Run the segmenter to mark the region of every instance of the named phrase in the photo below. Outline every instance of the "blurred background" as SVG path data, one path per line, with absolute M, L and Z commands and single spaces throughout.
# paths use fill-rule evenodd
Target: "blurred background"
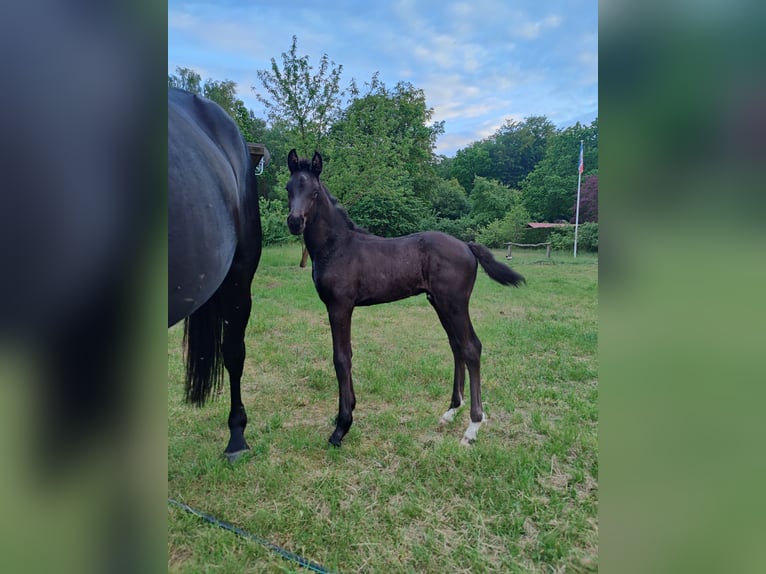
M 166 399 L 166 124 L 164 56 L 166 27 L 165 6 L 146 1 L 85 3 L 69 1 L 33 0 L 22 4 L 5 3 L 0 10 L 0 48 L 4 86 L 0 94 L 0 152 L 0 400 L 0 572 L 111 572 L 165 569 Z
M 605 572 L 761 572 L 766 566 L 758 541 L 764 538 L 763 499 L 758 493 L 764 480 L 763 425 L 764 334 L 766 275 L 763 214 L 766 186 L 766 71 L 761 33 L 765 15 L 762 3 L 713 1 L 652 3 L 604 2 L 600 8 L 601 197 L 602 263 L 600 302 L 600 568 Z
M 4 86 L 0 96 L 1 150 L 0 257 L 0 572 L 160 571 L 165 569 L 166 451 L 165 57 L 166 7 L 148 1 L 91 3 L 32 0 L 0 8 L 0 33 Z M 766 78 L 763 5 L 757 2 L 712 0 L 695 2 L 603 2 L 600 11 L 601 237 L 600 569 L 605 572 L 764 572 L 764 467 L 765 279 L 763 207 L 766 188 Z

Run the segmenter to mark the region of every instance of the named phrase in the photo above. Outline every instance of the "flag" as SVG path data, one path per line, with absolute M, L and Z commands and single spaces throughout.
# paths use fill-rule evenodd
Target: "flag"
M 581 140 L 580 152 L 578 170 L 578 174 L 582 174 L 584 169 L 583 154 L 583 143 Z

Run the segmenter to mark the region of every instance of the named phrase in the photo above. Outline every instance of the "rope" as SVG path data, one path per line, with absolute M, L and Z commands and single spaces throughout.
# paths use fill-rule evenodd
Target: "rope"
M 191 507 L 172 498 L 168 498 L 168 502 L 225 530 L 231 531 L 243 538 L 254 541 L 266 547 L 279 555 L 284 559 L 295 562 L 308 570 L 322 574 L 329 574 L 329 571 L 323 567 L 300 556 L 284 549 L 266 540 L 233 525 Z

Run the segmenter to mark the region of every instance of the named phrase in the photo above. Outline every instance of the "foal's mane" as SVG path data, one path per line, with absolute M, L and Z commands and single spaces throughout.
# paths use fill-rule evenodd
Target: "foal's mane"
M 325 185 L 320 181 L 321 188 L 328 198 L 333 206 L 346 224 L 350 230 L 360 233 L 370 235 L 369 231 L 359 226 L 351 219 L 346 210 L 339 202 L 329 191 Z

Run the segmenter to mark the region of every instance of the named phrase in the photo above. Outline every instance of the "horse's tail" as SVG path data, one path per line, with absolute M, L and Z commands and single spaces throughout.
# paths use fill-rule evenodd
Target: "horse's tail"
M 219 293 L 216 292 L 208 301 L 184 321 L 184 340 L 186 371 L 185 384 L 186 400 L 197 406 L 202 406 L 209 397 L 212 391 L 220 388 L 223 377 L 223 358 L 222 354 L 223 318 Z
M 483 268 L 492 279 L 504 285 L 512 285 L 517 287 L 526 282 L 525 278 L 508 266 L 497 261 L 489 250 L 482 245 L 472 242 L 468 242 L 467 244 Z

